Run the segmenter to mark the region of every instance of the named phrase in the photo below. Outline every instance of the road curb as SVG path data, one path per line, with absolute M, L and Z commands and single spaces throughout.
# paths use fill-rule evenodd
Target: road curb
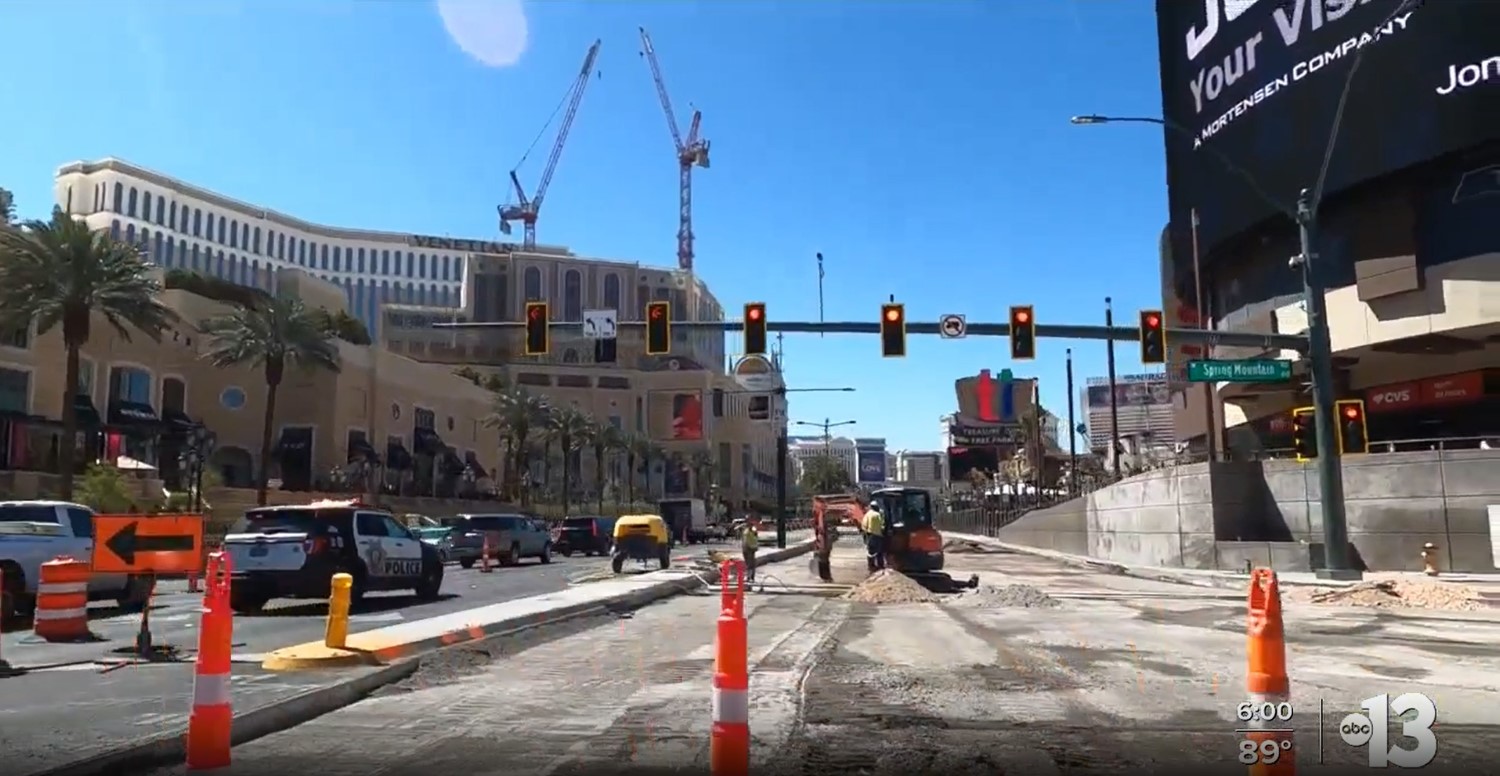
M 278 672 L 328 670 L 361 666 L 379 666 L 439 649 L 517 633 L 536 627 L 553 624 L 615 608 L 635 608 L 705 585 L 718 583 L 718 569 L 658 582 L 639 589 L 596 600 L 560 606 L 545 612 L 459 628 L 433 634 L 417 640 L 370 650 L 330 648 L 321 642 L 309 642 L 272 651 L 261 664 L 263 669 Z M 808 553 L 814 545 L 810 542 L 768 552 L 760 557 L 759 563 L 771 563 Z
M 1136 567 L 1100 559 L 1004 542 L 985 536 L 944 531 L 944 538 L 985 545 L 1011 552 L 1049 559 L 1071 566 L 1142 579 L 1216 589 L 1244 589 L 1249 583 L 1249 576 L 1230 572 L 1210 570 L 1198 574 L 1151 568 Z M 1280 578 L 1280 586 L 1327 587 L 1342 587 L 1353 583 L 1336 580 L 1304 580 Z
M 275 701 L 234 716 L 232 728 L 232 744 L 239 745 L 281 731 L 352 704 L 380 688 L 411 676 L 420 666 L 420 660 L 412 659 L 381 667 L 361 676 L 304 692 L 285 700 Z M 36 772 L 30 776 L 110 776 L 117 773 L 134 772 L 181 762 L 186 758 L 186 730 L 185 726 L 176 730 L 154 736 L 131 745 L 58 767 Z

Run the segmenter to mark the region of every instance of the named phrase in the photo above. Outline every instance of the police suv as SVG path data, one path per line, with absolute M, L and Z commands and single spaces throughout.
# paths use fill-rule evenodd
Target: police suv
M 255 613 L 274 598 L 328 598 L 333 574 L 348 573 L 353 577 L 352 600 L 357 601 L 368 591 L 413 589 L 418 597 L 429 600 L 439 597 L 444 568 L 438 549 L 416 537 L 389 512 L 351 500 L 328 500 L 297 506 L 262 507 L 248 511 L 225 538 L 223 548 L 230 558 L 232 609 L 239 613 Z

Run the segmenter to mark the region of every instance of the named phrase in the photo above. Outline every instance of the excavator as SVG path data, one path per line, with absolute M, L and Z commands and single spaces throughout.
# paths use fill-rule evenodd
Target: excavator
M 962 587 L 975 588 L 980 584 L 976 574 L 961 584 L 942 571 L 944 564 L 943 537 L 935 527 L 931 493 L 925 489 L 892 487 L 874 490 L 865 503 L 854 494 L 835 494 L 815 496 L 812 500 L 815 536 L 814 549 L 816 570 L 821 581 L 832 582 L 831 553 L 842 526 L 858 534 L 867 503 L 876 503 L 885 517 L 887 567 L 906 575 L 933 592 L 952 592 Z

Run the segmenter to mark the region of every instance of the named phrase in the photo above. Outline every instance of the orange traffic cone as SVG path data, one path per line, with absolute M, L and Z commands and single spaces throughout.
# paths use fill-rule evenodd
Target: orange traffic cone
M 1284 626 L 1277 577 L 1272 569 L 1253 569 L 1250 582 L 1247 628 L 1247 671 L 1246 686 L 1250 719 L 1243 721 L 1248 730 L 1240 761 L 1248 765 L 1252 776 L 1292 776 L 1296 770 L 1293 742 L 1290 688 L 1287 666 Z
M 229 605 L 230 579 L 229 557 L 220 551 L 207 557 L 205 591 L 194 680 L 193 701 L 187 734 L 186 761 L 189 770 L 204 770 L 229 767 L 231 759 L 233 713 L 231 699 L 231 658 L 233 635 L 232 612 Z
M 717 623 L 710 751 L 710 767 L 712 776 L 746 776 L 749 772 L 751 737 L 749 723 L 748 629 L 744 609 L 746 567 L 742 560 L 727 560 L 721 566 L 721 612 Z
M 494 569 L 492 565 L 492 554 L 491 535 L 487 531 L 483 536 L 480 566 L 480 571 L 484 573 L 493 573 Z

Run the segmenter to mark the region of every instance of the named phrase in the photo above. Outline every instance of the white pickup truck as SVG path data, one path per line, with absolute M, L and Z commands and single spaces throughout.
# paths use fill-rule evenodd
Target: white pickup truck
M 15 616 L 29 616 L 33 607 L 41 564 L 60 556 L 67 556 L 86 561 L 91 558 L 94 540 L 93 510 L 85 506 L 62 501 L 0 501 L 0 616 L 8 621 Z M 149 581 L 143 578 L 118 574 L 95 574 L 89 580 L 90 599 L 115 599 L 124 610 L 135 610 L 144 606 L 150 594 Z

